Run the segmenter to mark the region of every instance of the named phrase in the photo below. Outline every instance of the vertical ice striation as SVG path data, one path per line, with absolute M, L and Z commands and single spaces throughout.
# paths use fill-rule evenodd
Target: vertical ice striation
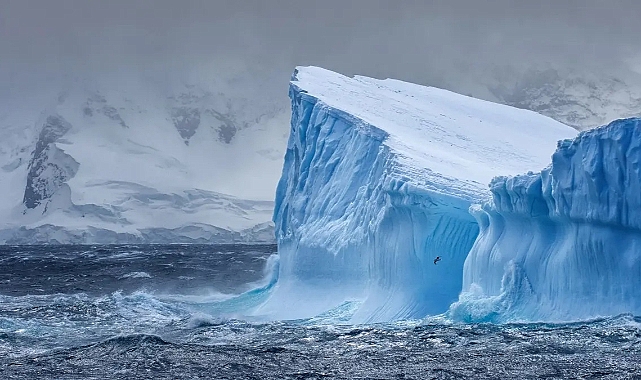
M 461 291 L 463 263 L 478 234 L 478 226 L 468 209 L 471 204 L 489 199 L 486 183 L 495 175 L 516 173 L 545 165 L 558 139 L 576 135 L 571 128 L 535 113 L 482 101 L 445 91 L 392 80 L 378 80 L 361 77 L 350 78 L 319 68 L 306 67 L 295 70 L 290 87 L 292 107 L 291 129 L 282 176 L 277 189 L 274 217 L 280 257 L 279 281 L 270 299 L 257 311 L 278 318 L 296 318 L 323 315 L 355 321 L 381 321 L 430 315 L 445 312 Z M 437 255 L 443 259 L 437 264 L 432 261 Z
M 641 313 L 641 193 L 641 119 L 616 120 L 607 126 L 583 132 L 573 139 L 560 142 L 549 166 L 540 173 L 496 178 L 490 183 L 493 201 L 474 210 L 480 227 L 480 234 L 465 264 L 463 285 L 464 291 L 459 302 L 451 307 L 450 314 L 455 318 L 468 321 L 555 320 L 575 320 L 624 313 Z

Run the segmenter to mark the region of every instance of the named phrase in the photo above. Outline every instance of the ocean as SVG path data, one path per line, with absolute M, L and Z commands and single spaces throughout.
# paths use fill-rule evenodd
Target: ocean
M 0 246 L 0 379 L 544 379 L 641 379 L 641 318 L 630 315 L 566 324 L 456 324 L 440 318 L 367 325 L 350 325 L 322 318 L 287 321 L 267 321 L 252 317 L 246 311 L 264 300 L 272 286 L 277 255 L 275 245 L 116 245 L 110 246 Z

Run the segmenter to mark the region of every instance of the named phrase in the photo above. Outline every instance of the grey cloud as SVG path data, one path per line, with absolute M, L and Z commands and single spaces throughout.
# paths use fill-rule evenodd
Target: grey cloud
M 621 64 L 641 50 L 641 24 L 637 21 L 641 12 L 641 2 L 631 0 L 497 1 L 329 0 L 320 1 L 268 0 L 172 0 L 3 0 L 0 4 L 0 50 L 5 78 L 14 77 L 16 73 L 46 73 L 54 76 L 76 71 L 143 70 L 149 67 L 172 69 L 217 61 L 234 60 L 273 68 L 277 71 L 288 72 L 296 64 L 315 64 L 348 73 L 358 73 L 380 77 L 393 77 L 421 82 L 436 82 L 443 76 L 508 62 L 516 67 L 548 62 L 579 66 L 598 65 L 605 67 Z

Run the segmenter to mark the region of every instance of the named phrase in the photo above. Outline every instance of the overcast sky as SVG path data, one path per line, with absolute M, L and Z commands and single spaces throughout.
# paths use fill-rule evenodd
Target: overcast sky
M 91 73 L 118 70 L 139 70 L 153 67 L 180 71 L 195 65 L 216 67 L 215 62 L 238 62 L 276 70 L 286 78 L 296 64 L 314 64 L 347 73 L 399 78 L 423 83 L 437 82 L 442 75 L 454 75 L 472 68 L 509 64 L 521 67 L 549 62 L 580 67 L 608 67 L 641 58 L 641 0 L 539 0 L 535 1 L 471 0 L 422 1 L 404 0 L 123 0 L 0 0 L 0 72 L 3 78 L 46 73 L 53 76 L 77 72 Z

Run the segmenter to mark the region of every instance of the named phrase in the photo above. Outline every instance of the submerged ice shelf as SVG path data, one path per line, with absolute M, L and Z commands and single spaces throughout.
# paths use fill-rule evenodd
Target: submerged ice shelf
M 313 316 L 331 309 L 336 313 L 347 313 L 350 321 L 380 321 L 421 317 L 445 312 L 461 291 L 463 280 L 463 264 L 479 232 L 475 219 L 468 211 L 470 205 L 489 200 L 488 182 L 496 175 L 512 175 L 546 166 L 558 140 L 575 136 L 573 129 L 539 114 L 475 99 L 443 90 L 392 80 L 378 80 L 362 77 L 351 78 L 316 67 L 300 67 L 295 71 L 290 86 L 292 109 L 291 129 L 282 176 L 277 189 L 274 217 L 280 260 L 279 280 L 270 298 L 257 312 L 277 318 L 297 318 Z M 437 255 L 443 259 L 436 266 L 432 261 Z
M 574 320 L 626 313 L 641 314 L 641 119 L 617 120 L 607 126 L 583 132 L 578 137 L 560 142 L 549 167 L 540 172 L 508 177 L 498 177 L 491 182 L 492 201 L 474 210 L 480 229 L 480 234 L 465 264 L 463 290 L 460 301 L 449 311 L 454 318 L 466 321 L 557 320 Z

